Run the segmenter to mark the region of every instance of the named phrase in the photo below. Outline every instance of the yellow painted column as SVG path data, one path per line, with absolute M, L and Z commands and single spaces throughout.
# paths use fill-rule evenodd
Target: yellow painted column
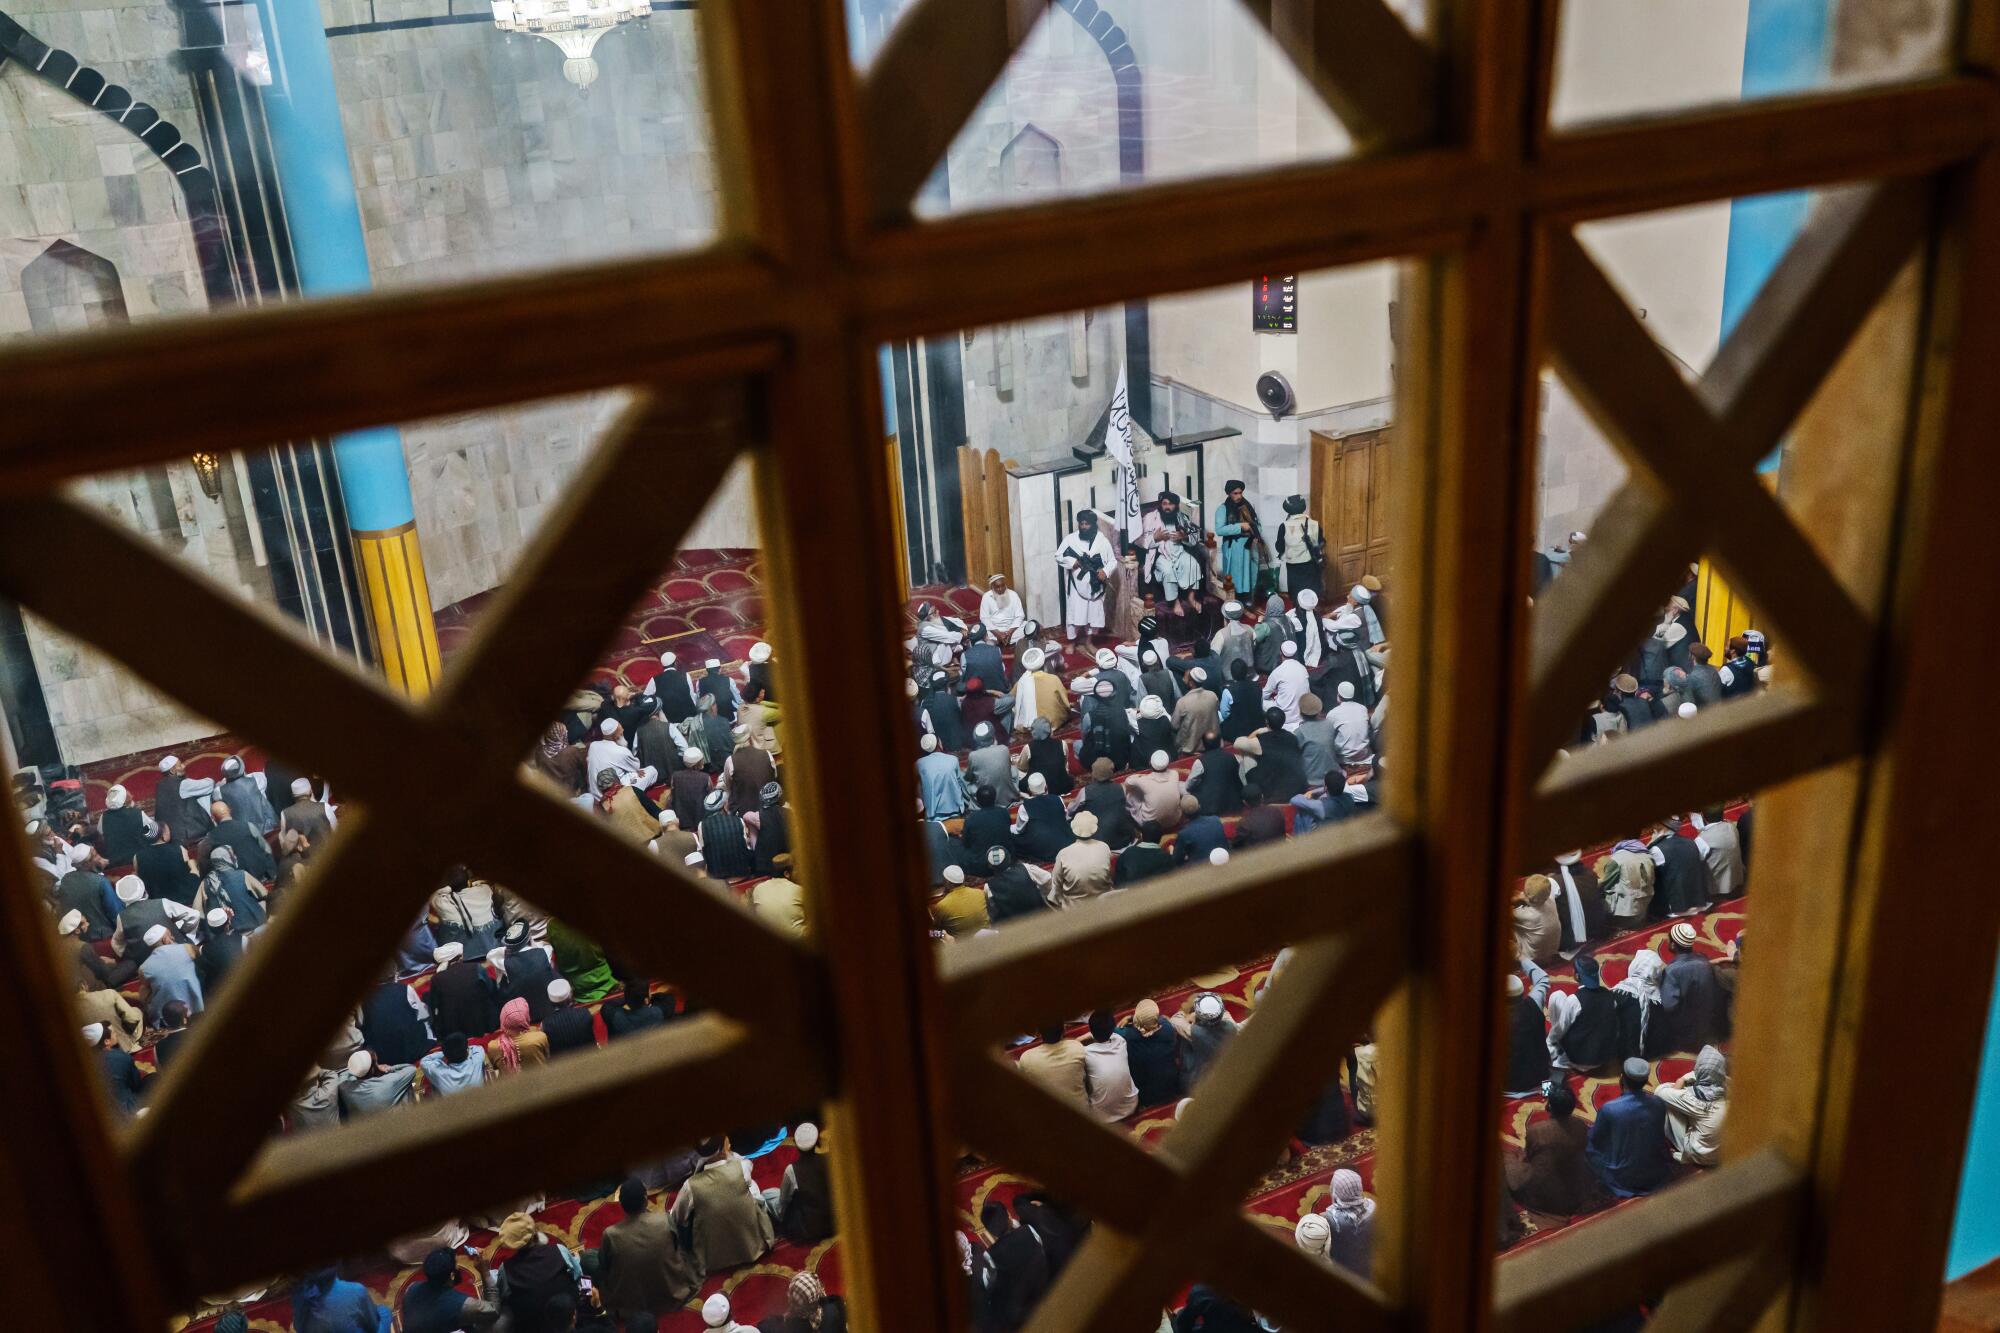
M 357 561 L 369 610 L 372 639 L 377 662 L 388 682 L 412 696 L 427 695 L 440 677 L 441 663 L 426 574 L 414 520 L 389 529 L 353 532 Z

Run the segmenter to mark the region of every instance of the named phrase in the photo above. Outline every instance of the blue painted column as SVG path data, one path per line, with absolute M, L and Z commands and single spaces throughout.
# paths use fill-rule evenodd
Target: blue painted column
M 299 283 L 305 295 L 332 295 L 369 290 L 371 276 L 329 51 L 318 0 L 257 0 L 274 79 L 264 98 Z M 333 450 L 371 616 L 377 663 L 390 681 L 412 694 L 426 694 L 439 676 L 438 649 L 401 437 L 394 427 L 378 427 L 339 436 Z
M 2000 984 L 1995 985 L 1977 1094 L 1964 1165 L 1955 1224 L 1945 1280 L 1954 1280 L 2000 1258 Z
M 1746 99 L 1807 91 L 1823 82 L 1827 73 L 1831 30 L 1830 0 L 1749 0 L 1741 95 Z M 1810 192 L 1797 191 L 1738 200 L 1733 203 L 1725 272 L 1721 335 L 1725 339 L 1804 225 L 1810 202 Z

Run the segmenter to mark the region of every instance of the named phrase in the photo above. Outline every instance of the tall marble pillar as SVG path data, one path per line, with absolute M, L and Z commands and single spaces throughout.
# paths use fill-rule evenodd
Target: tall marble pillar
M 317 0 L 258 0 L 273 76 L 265 103 L 300 289 L 310 297 L 368 290 L 370 271 L 321 10 Z M 427 693 L 440 675 L 438 646 L 401 437 L 395 427 L 376 427 L 338 437 L 333 450 L 369 612 L 376 660 L 385 677 L 413 696 Z

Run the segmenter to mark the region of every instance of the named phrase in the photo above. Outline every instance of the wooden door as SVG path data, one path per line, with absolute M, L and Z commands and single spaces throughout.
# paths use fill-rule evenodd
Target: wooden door
M 1338 438 L 1318 432 L 1312 433 L 1313 513 L 1325 527 L 1327 550 L 1326 576 L 1329 587 L 1346 589 L 1370 573 L 1387 584 L 1390 578 L 1389 509 L 1390 481 L 1388 435 L 1378 430 Z

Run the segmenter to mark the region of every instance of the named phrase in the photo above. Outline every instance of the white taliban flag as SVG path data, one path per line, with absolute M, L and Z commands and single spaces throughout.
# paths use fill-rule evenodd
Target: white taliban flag
M 1127 371 L 1121 366 L 1116 388 L 1110 407 L 1105 439 L 1106 450 L 1117 466 L 1119 475 L 1118 527 L 1128 545 L 1136 541 L 1142 531 L 1142 520 L 1134 451 L 1133 427 L 1129 411 Z

